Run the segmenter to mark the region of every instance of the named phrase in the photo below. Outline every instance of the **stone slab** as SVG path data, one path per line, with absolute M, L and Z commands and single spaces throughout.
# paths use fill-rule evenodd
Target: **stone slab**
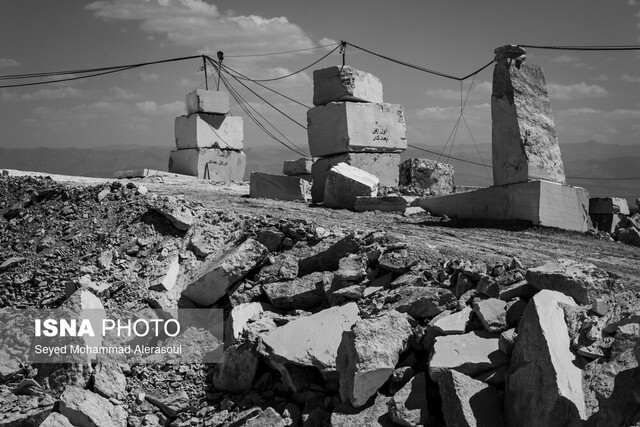
M 187 116 L 180 116 L 175 119 L 175 141 L 177 149 L 202 148 L 213 148 L 239 150 L 243 150 L 243 118 L 241 117 L 213 114 L 200 113 Z
M 230 109 L 229 92 L 197 89 L 186 95 L 186 105 L 188 114 L 201 113 L 208 113 L 225 115 L 229 113 Z
M 309 109 L 307 113 L 307 126 L 310 152 L 313 157 L 325 156 L 349 152 L 402 152 L 407 148 L 406 133 L 406 126 L 403 109 L 399 104 L 381 104 L 342 102 L 338 103 L 332 102 L 323 106 L 319 106 Z
M 590 218 L 594 227 L 598 230 L 603 231 L 609 233 L 615 233 L 617 225 L 620 223 L 622 215 L 620 214 L 596 214 L 590 213 Z
M 397 187 L 399 182 L 399 176 L 400 154 L 394 153 L 344 153 L 342 154 L 319 158 L 314 163 L 312 167 L 312 172 L 313 182 L 311 192 L 313 202 L 319 202 L 323 201 L 324 195 L 324 191 L 328 170 L 339 163 L 345 163 L 377 176 L 380 181 L 380 185 L 387 187 Z
M 343 101 L 349 101 L 377 103 L 383 103 L 383 88 L 379 79 L 373 75 L 369 73 L 355 69 L 349 66 L 334 66 L 313 71 L 314 90 L 313 97 L 313 104 L 317 106 L 326 104 L 330 102 Z
M 625 198 L 612 197 L 589 198 L 589 214 L 620 214 L 629 215 L 630 213 L 627 201 Z
M 264 198 L 289 201 L 293 201 L 298 200 L 307 201 L 311 198 L 310 195 L 311 183 L 303 178 L 296 176 L 277 175 L 259 172 L 252 172 L 250 176 L 250 198 Z
M 563 185 L 546 181 L 532 181 L 523 183 L 490 187 L 474 191 L 443 196 L 417 199 L 414 204 L 436 215 L 446 214 L 450 217 L 469 219 L 504 220 L 520 220 L 531 221 L 533 224 L 570 230 L 583 231 L 589 230 L 590 222 L 587 212 L 588 193 L 584 188 Z
M 356 197 L 354 210 L 358 212 L 370 211 L 393 212 L 404 212 L 411 202 L 411 198 L 406 196 L 380 196 L 376 197 L 362 196 Z
M 198 178 L 221 182 L 236 181 L 242 181 L 244 176 L 246 165 L 246 156 L 242 151 L 226 150 L 222 150 L 214 148 L 201 148 L 195 149 L 174 150 L 170 153 L 169 166 L 169 171 L 176 173 L 194 176 Z
M 378 178 L 367 172 L 344 163 L 340 163 L 330 169 L 327 175 L 323 205 L 324 207 L 333 208 L 341 208 L 353 210 L 357 196 L 377 196 L 379 182 Z
M 508 60 L 504 59 L 496 63 L 493 76 L 493 88 L 491 100 L 492 122 L 492 156 L 494 185 L 499 185 L 525 182 L 530 179 L 541 179 L 564 184 L 566 179 L 555 127 L 555 123 L 549 100 L 542 68 L 535 65 L 524 64 L 520 67 L 510 66 Z
M 303 157 L 295 160 L 285 160 L 283 164 L 283 174 L 290 176 L 304 176 L 312 174 L 312 167 L 314 160 L 313 158 Z

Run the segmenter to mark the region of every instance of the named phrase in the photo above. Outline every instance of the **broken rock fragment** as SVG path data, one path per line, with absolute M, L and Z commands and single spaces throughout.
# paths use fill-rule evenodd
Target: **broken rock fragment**
M 603 270 L 590 263 L 584 262 L 580 262 L 568 259 L 560 259 L 560 260 L 547 263 L 539 267 L 527 270 L 526 275 L 526 281 L 538 289 L 548 289 L 560 292 L 571 297 L 580 305 L 589 304 L 591 300 L 596 298 L 604 291 L 609 289 L 611 285 L 611 279 L 607 273 Z
M 518 337 L 513 350 L 511 364 L 511 374 L 508 382 L 505 407 L 508 424 L 522 426 L 581 426 L 585 416 L 585 405 L 582 384 L 582 374 L 580 369 L 574 365 L 574 357 L 570 349 L 570 340 L 561 305 L 575 306 L 573 299 L 559 292 L 547 290 L 543 290 L 533 297 L 520 321 L 518 329 Z
M 224 295 L 231 286 L 239 281 L 265 258 L 268 252 L 266 247 L 253 239 L 247 239 L 246 241 L 234 248 L 219 260 L 206 261 L 193 281 L 186 286 L 182 293 L 186 297 L 200 306 L 207 306 L 213 304 Z
M 411 427 L 421 425 L 426 426 L 428 419 L 428 410 L 426 390 L 426 380 L 425 373 L 421 372 L 412 378 L 404 387 L 394 394 L 389 403 L 389 415 L 393 422 L 403 426 Z
M 167 197 L 163 200 L 159 199 L 150 205 L 150 208 L 159 213 L 171 222 L 172 225 L 177 229 L 181 231 L 187 231 L 194 224 L 194 216 L 190 209 L 183 205 L 178 203 L 176 199 L 172 197 Z
M 338 350 L 337 363 L 340 376 L 340 397 L 343 402 L 349 402 L 356 408 L 364 405 L 376 392 L 392 374 L 401 354 L 406 348 L 412 329 L 405 316 L 393 310 L 378 317 L 360 320 L 348 331 L 344 333 Z
M 448 426 L 473 427 L 501 427 L 506 425 L 504 416 L 503 401 L 501 394 L 496 388 L 454 370 L 448 370 L 440 377 L 438 382 L 442 399 L 444 418 Z
M 115 406 L 108 400 L 92 392 L 73 386 L 67 386 L 60 397 L 60 410 L 61 414 L 67 417 L 70 423 L 77 426 L 96 427 L 114 427 L 127 425 L 127 412 L 120 406 Z
M 328 272 L 316 272 L 290 281 L 270 283 L 263 286 L 264 292 L 273 306 L 280 309 L 308 309 L 313 308 L 321 304 L 326 298 L 325 291 L 325 287 L 328 287 L 333 279 L 333 274 Z
M 394 294 L 398 296 L 399 300 L 391 306 L 400 312 L 406 313 L 415 318 L 431 318 L 441 313 L 446 310 L 455 308 L 457 305 L 457 300 L 452 292 L 446 289 L 427 286 L 405 286 L 395 289 Z
M 313 272 L 320 271 L 336 271 L 339 267 L 339 260 L 348 254 L 358 252 L 360 245 L 353 234 L 349 234 L 325 250 L 306 258 L 301 259 L 298 264 L 298 276 L 304 276 Z
M 489 298 L 489 299 L 476 302 L 473 305 L 473 309 L 485 329 L 490 332 L 497 332 L 505 330 L 507 327 L 507 304 L 506 302 L 496 298 Z

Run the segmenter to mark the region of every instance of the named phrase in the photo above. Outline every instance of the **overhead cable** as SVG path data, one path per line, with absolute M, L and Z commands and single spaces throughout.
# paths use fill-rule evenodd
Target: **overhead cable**
M 330 44 L 301 49 L 293 50 L 278 52 L 265 53 L 257 54 L 259 53 L 254 54 L 236 55 L 227 55 L 227 58 L 236 58 L 257 57 L 270 56 L 288 54 L 292 53 L 296 53 L 313 50 L 318 49 L 335 46 L 340 46 L 341 43 L 334 43 Z
M 640 50 L 640 45 L 620 45 L 598 46 L 571 46 L 567 45 L 563 46 L 539 45 L 527 45 L 521 44 L 517 47 L 526 48 L 540 49 L 551 50 L 562 50 L 585 51 L 613 51 L 636 50 Z

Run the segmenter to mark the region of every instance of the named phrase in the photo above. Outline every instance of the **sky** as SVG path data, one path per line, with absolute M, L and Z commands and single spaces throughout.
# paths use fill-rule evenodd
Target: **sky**
M 239 57 L 245 55 L 272 53 L 335 44 L 342 40 L 394 58 L 453 75 L 463 76 L 491 61 L 495 47 L 511 43 L 534 45 L 615 45 L 640 43 L 640 2 L 636 0 L 486 0 L 402 0 L 301 1 L 297 0 L 113 0 L 109 1 L 49 0 L 3 0 L 0 4 L 0 75 L 92 68 L 143 62 L 223 51 L 225 65 L 252 78 L 273 78 L 303 69 L 330 51 L 332 47 L 279 55 Z M 106 76 L 40 86 L 0 89 L 0 147 L 68 147 L 91 148 L 120 145 L 171 146 L 174 140 L 174 118 L 185 113 L 185 94 L 204 85 L 202 62 L 195 59 L 140 68 Z M 561 145 L 593 140 L 613 144 L 635 144 L 640 130 L 640 52 L 583 52 L 528 49 L 527 63 L 543 66 Z M 404 106 L 408 143 L 439 150 L 448 140 L 455 144 L 486 143 L 491 141 L 490 103 L 492 67 L 461 83 L 394 64 L 348 46 L 345 64 L 376 75 L 384 86 L 384 101 Z M 264 84 L 308 106 L 312 106 L 312 70 L 342 63 L 337 51 L 319 63 L 292 77 Z M 279 130 L 300 147 L 307 148 L 306 132 L 234 81 L 233 86 Z M 246 85 L 304 125 L 307 109 L 250 82 Z M 278 144 L 245 118 L 245 147 Z M 463 113 L 469 128 L 460 126 L 453 142 L 450 137 L 460 112 L 460 91 L 468 100 Z M 237 105 L 232 106 L 232 115 L 244 115 Z M 215 87 L 215 77 L 208 82 Z

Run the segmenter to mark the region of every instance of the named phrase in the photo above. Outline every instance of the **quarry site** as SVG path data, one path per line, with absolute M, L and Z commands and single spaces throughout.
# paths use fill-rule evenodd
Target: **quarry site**
M 229 115 L 229 93 L 200 89 L 187 95 L 187 114 L 175 119 L 176 150 L 171 153 L 168 173 L 144 169 L 117 172 L 113 179 L 75 177 L 5 169 L 0 177 L 0 309 L 66 309 L 79 316 L 87 309 L 134 311 L 221 308 L 224 334 L 218 345 L 224 357 L 221 363 L 123 363 L 89 358 L 77 363 L 24 363 L 12 349 L 31 345 L 27 335 L 11 332 L 16 318 L 6 319 L 0 339 L 0 426 L 274 426 L 533 426 L 640 426 L 640 206 L 618 197 L 589 198 L 588 190 L 567 184 L 542 68 L 526 63 L 523 49 L 509 45 L 495 50 L 492 99 L 493 186 L 484 188 L 456 187 L 452 166 L 426 158 L 400 162 L 400 154 L 407 146 L 403 108 L 382 98 L 382 83 L 374 75 L 345 65 L 314 70 L 314 107 L 307 112 L 310 157 L 284 162 L 282 176 L 255 171 L 244 183 L 243 118 Z

